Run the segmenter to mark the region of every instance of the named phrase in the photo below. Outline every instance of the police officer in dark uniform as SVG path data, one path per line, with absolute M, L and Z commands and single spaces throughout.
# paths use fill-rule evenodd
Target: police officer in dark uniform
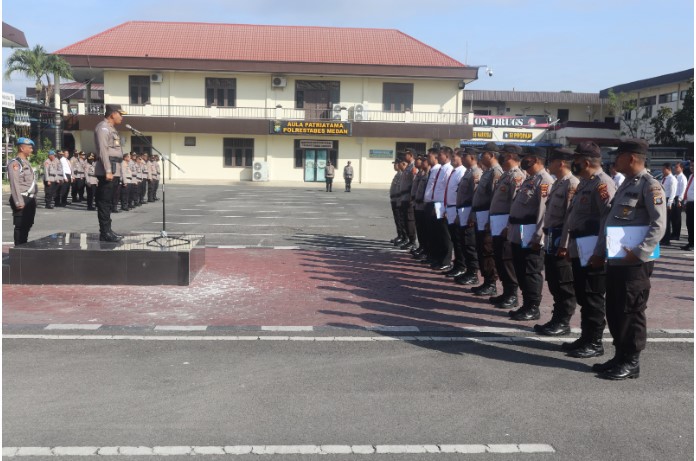
M 604 355 L 602 339 L 605 322 L 606 270 L 604 262 L 605 249 L 598 240 L 601 230 L 600 220 L 606 211 L 615 192 L 615 182 L 602 169 L 600 146 L 591 141 L 584 141 L 577 146 L 572 166 L 573 173 L 581 179 L 569 208 L 561 239 L 558 256 L 571 258 L 576 298 L 581 307 L 581 336 L 576 341 L 563 343 L 561 349 L 568 352 L 569 357 L 588 358 Z M 584 265 L 579 250 L 586 247 L 586 255 L 593 254 Z
M 483 283 L 471 289 L 472 294 L 482 296 L 492 296 L 497 294 L 496 281 L 498 277 L 495 263 L 492 238 L 487 216 L 489 212 L 494 189 L 503 174 L 503 170 L 496 156 L 500 150 L 495 142 L 489 142 L 484 145 L 480 158 L 482 164 L 486 169 L 482 174 L 474 194 L 470 219 L 475 222 L 475 239 L 480 271 L 483 278 Z
M 611 208 L 605 216 L 600 234 L 600 245 L 606 246 L 605 233 L 608 228 L 615 226 L 633 230 L 644 229 L 645 235 L 637 246 L 623 248 L 626 256 L 608 259 L 607 277 L 610 282 L 607 287 L 606 300 L 606 311 L 608 324 L 616 351 L 614 358 L 605 363 L 593 365 L 593 370 L 600 372 L 600 377 L 613 380 L 620 380 L 639 377 L 639 357 L 646 344 L 647 338 L 646 310 L 651 286 L 650 281 L 656 257 L 655 250 L 666 230 L 668 217 L 666 207 L 667 199 L 659 182 L 653 178 L 645 168 L 649 145 L 643 139 L 631 139 L 620 143 L 616 151 L 616 169 L 625 175 L 626 179 L 618 189 L 611 204 Z
M 396 246 L 399 246 L 406 242 L 405 233 L 402 226 L 398 206 L 398 196 L 400 180 L 402 172 L 400 171 L 398 166 L 399 160 L 398 155 L 397 158 L 392 162 L 395 173 L 391 183 L 389 192 L 391 208 L 396 229 L 398 236 L 389 241 Z
M 414 190 L 413 194 L 414 212 L 414 216 L 419 247 L 413 254 L 416 259 L 427 259 L 427 220 L 425 214 L 425 206 L 424 201 L 425 191 L 429 175 L 430 166 L 425 155 L 418 155 L 417 165 L 420 169 L 414 180 Z
M 575 310 L 576 303 L 571 262 L 568 258 L 557 255 L 564 223 L 566 221 L 569 204 L 575 194 L 579 179 L 571 173 L 570 168 L 573 158 L 573 150 L 561 148 L 553 151 L 549 157 L 549 172 L 557 178 L 550 190 L 546 205 L 546 211 L 544 217 L 544 232 L 546 241 L 544 261 L 546 280 L 553 299 L 553 310 L 551 320 L 543 325 L 535 324 L 534 329 L 539 335 L 554 336 L 566 335 L 570 333 L 569 322 Z
M 479 153 L 475 148 L 466 147 L 461 154 L 463 166 L 467 169 L 457 189 L 457 202 L 458 218 L 465 218 L 465 222 L 460 221 L 458 230 L 460 245 L 464 260 L 465 272 L 454 278 L 455 283 L 462 285 L 474 285 L 479 282 L 477 274 L 479 269 L 478 256 L 476 247 L 475 220 L 472 214 L 473 199 L 483 173 L 478 164 L 478 157 Z
M 527 173 L 528 177 L 522 184 L 519 191 L 513 200 L 508 225 L 508 238 L 511 244 L 515 272 L 521 291 L 523 299 L 522 306 L 518 309 L 510 312 L 511 319 L 517 321 L 539 320 L 540 314 L 539 307 L 542 299 L 543 277 L 542 272 L 544 267 L 543 252 L 544 235 L 543 226 L 547 198 L 554 180 L 545 169 L 546 151 L 541 148 L 536 148 L 523 157 L 520 163 L 521 169 Z
M 121 165 L 123 157 L 119 134 L 115 126 L 121 123 L 125 113 L 119 105 L 108 104 L 106 108 L 104 120 L 95 127 L 95 143 L 97 151 L 95 166 L 95 175 L 98 181 L 96 193 L 96 203 L 98 214 L 100 241 L 115 242 L 120 241 L 123 237 L 112 231 L 111 224 L 112 202 L 119 198 L 116 194 L 120 183 Z
M 399 158 L 401 164 L 402 172 L 399 187 L 397 203 L 402 225 L 405 232 L 407 241 L 402 244 L 399 248 L 403 250 L 410 250 L 415 249 L 416 237 L 416 233 L 415 220 L 411 193 L 414 180 L 417 170 L 414 163 L 413 151 L 407 148 Z

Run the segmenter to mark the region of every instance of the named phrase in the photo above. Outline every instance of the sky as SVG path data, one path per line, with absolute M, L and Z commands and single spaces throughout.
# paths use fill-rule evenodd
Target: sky
M 127 21 L 140 20 L 282 25 L 300 25 L 397 29 L 465 64 L 493 68 L 492 78 L 481 69 L 478 81 L 468 85 L 469 89 L 492 90 L 596 92 L 612 86 L 692 68 L 694 64 L 694 2 L 690 0 L 544 0 L 530 1 L 516 0 L 355 0 L 338 2 L 299 0 L 284 2 L 276 0 L 118 0 L 113 2 L 76 0 L 63 4 L 45 0 L 3 0 L 2 5 L 3 21 L 23 31 L 30 46 L 39 45 L 52 52 Z M 3 80 L 3 90 L 24 97 L 26 87 L 34 84 L 14 73 L 11 81 Z M 11 51 L 3 49 L 3 74 Z

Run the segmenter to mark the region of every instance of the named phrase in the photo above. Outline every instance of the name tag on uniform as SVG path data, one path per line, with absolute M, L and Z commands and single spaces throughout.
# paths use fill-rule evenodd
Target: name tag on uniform
M 459 218 L 459 222 L 462 227 L 466 226 L 472 209 L 472 207 L 465 207 L 461 208 L 457 208 L 457 214 Z
M 626 256 L 625 248 L 634 249 L 644 241 L 650 228 L 649 226 L 607 226 L 606 231 L 606 246 L 608 259 L 620 259 Z M 660 247 L 658 243 L 650 257 L 652 259 L 657 259 L 660 255 Z

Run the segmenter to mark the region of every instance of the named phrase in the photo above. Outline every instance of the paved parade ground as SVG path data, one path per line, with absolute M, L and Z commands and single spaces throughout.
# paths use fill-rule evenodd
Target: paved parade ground
M 693 318 L 694 312 L 693 253 L 680 250 L 686 239 L 664 248 L 653 273 L 648 313 L 649 345 L 642 357 L 640 379 L 614 383 L 597 379 L 589 367 L 599 361 L 568 358 L 558 350 L 562 338 L 540 339 L 532 333 L 533 322 L 512 322 L 506 314 L 387 243 L 395 235 L 387 189 L 361 189 L 346 194 L 339 183 L 327 194 L 321 184 L 274 186 L 267 184 L 199 185 L 179 183 L 167 186 L 167 232 L 206 235 L 206 265 L 189 286 L 3 285 L 3 454 L 9 456 L 36 453 L 31 459 L 53 459 L 61 453 L 121 453 L 120 459 L 152 459 L 139 455 L 181 454 L 168 460 L 209 452 L 208 459 L 250 459 L 266 452 L 268 459 L 312 459 L 331 452 L 330 459 L 634 459 L 693 459 Z M 81 203 L 51 210 L 39 208 L 30 241 L 57 232 L 97 232 L 96 214 Z M 153 233 L 162 229 L 162 201 L 113 215 L 113 229 L 120 233 Z M 11 215 L 3 197 L 3 260 L 12 242 Z M 542 322 L 550 319 L 550 295 L 545 288 L 542 304 Z M 577 337 L 580 316 L 577 311 L 571 324 Z M 605 341 L 609 358 L 614 349 Z M 57 273 L 72 268 L 51 267 Z

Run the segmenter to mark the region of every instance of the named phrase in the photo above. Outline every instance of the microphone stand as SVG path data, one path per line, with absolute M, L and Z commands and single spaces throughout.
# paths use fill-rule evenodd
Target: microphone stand
M 160 155 L 162 162 L 162 172 L 161 176 L 162 184 L 162 229 L 159 236 L 153 238 L 146 242 L 147 246 L 159 247 L 160 249 L 171 248 L 176 246 L 187 245 L 191 243 L 191 240 L 180 237 L 169 236 L 166 231 L 165 190 L 165 160 L 178 169 L 180 172 L 185 173 L 178 165 L 157 149 L 147 137 L 139 131 L 131 127 L 130 131 L 154 151 Z

